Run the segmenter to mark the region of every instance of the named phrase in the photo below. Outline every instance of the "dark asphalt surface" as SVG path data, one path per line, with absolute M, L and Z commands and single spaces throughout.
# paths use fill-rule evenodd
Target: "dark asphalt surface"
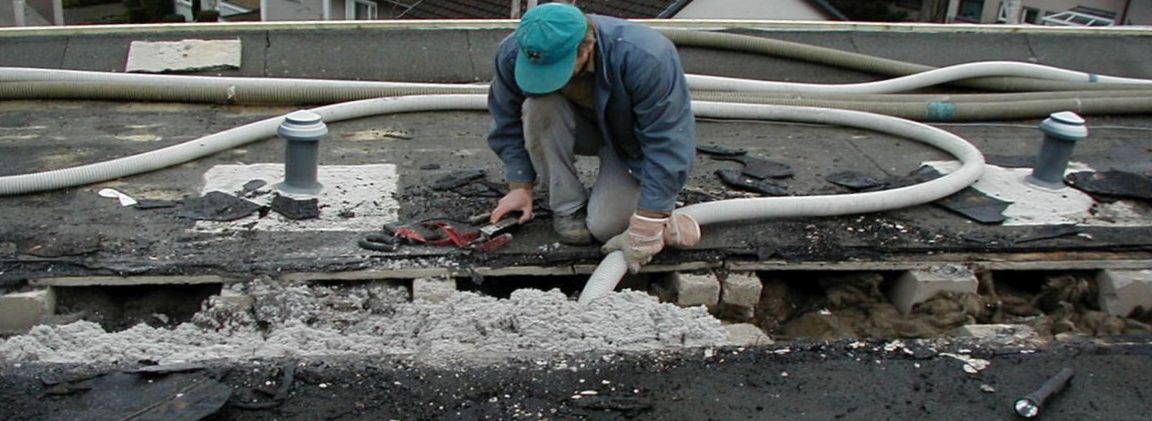
M 547 358 L 517 357 L 485 365 L 455 363 L 433 367 L 409 359 L 372 358 L 335 360 L 234 362 L 200 371 L 142 380 L 114 369 L 32 365 L 0 370 L 0 400 L 4 419 L 122 419 L 159 399 L 170 384 L 216 377 L 231 390 L 231 399 L 216 419 L 679 419 L 683 420 L 782 419 L 951 419 L 1017 419 L 1012 410 L 1014 400 L 1034 390 L 1065 366 L 1077 371 L 1068 387 L 1046 404 L 1040 420 L 1144 420 L 1152 413 L 1148 373 L 1152 371 L 1152 345 L 1146 337 L 1106 344 L 1068 341 L 1036 349 L 956 343 L 939 348 L 909 343 L 905 349 L 884 350 L 885 342 L 842 342 L 819 344 L 780 344 L 764 348 L 738 348 L 633 354 L 578 355 Z M 270 402 L 287 365 L 296 365 L 286 398 L 272 409 L 239 409 L 246 402 Z M 990 362 L 987 368 L 974 374 L 966 372 L 961 361 L 942 354 L 967 352 Z M 71 393 L 52 395 L 47 384 L 78 379 Z

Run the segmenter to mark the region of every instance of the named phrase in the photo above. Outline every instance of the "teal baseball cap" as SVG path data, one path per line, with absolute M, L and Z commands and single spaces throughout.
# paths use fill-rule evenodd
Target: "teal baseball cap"
M 583 40 L 587 29 L 587 22 L 585 16 L 576 6 L 560 3 L 548 3 L 533 8 L 525 13 L 515 33 L 519 48 L 515 71 L 515 80 L 521 90 L 531 94 L 542 94 L 554 92 L 563 87 L 572 76 L 579 46 Z

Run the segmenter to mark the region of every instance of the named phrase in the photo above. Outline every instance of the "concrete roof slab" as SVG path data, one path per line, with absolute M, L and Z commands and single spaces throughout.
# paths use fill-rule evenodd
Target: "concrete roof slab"
M 429 82 L 469 82 L 478 80 L 476 64 L 470 52 L 475 48 L 484 51 L 494 51 L 495 45 L 471 45 L 465 30 L 436 31 L 436 42 L 428 42 L 427 33 L 422 31 L 356 30 L 335 31 L 313 30 L 277 32 L 270 34 L 267 67 L 269 77 L 281 77 L 407 81 L 419 80 Z
M 29 37 L 27 38 L 0 38 L 0 51 L 4 51 L 0 56 L 0 66 L 47 68 L 59 68 L 63 61 L 64 53 L 67 47 L 67 40 L 59 37 Z
M 1143 78 L 1152 78 L 1152 60 L 1146 59 L 1152 56 L 1152 37 L 1124 37 L 1095 35 L 1056 37 L 1027 35 L 1029 46 L 1040 64 L 1112 76 Z
M 1022 35 L 1014 34 L 966 33 L 938 33 L 926 34 L 922 33 L 880 32 L 853 32 L 852 37 L 858 53 L 866 54 L 914 63 L 939 67 L 970 62 L 994 60 L 1030 61 L 1032 54 L 1029 49 L 1028 39 Z
M 74 36 L 68 38 L 68 48 L 61 67 L 67 69 L 118 72 L 124 72 L 132 41 L 179 41 L 189 39 L 212 40 L 241 40 L 241 67 L 237 69 L 226 69 L 209 72 L 224 76 L 264 76 L 266 38 L 263 33 L 241 32 L 228 34 L 210 33 L 183 32 L 179 33 L 149 34 L 140 36 L 117 34 L 98 36 Z

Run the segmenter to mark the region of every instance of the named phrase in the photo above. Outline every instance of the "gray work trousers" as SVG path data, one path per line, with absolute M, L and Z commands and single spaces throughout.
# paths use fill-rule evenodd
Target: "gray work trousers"
M 597 240 L 604 242 L 626 229 L 631 215 L 635 212 L 640 192 L 639 184 L 622 161 L 615 148 L 603 140 L 595 121 L 577 110 L 575 105 L 558 93 L 544 96 L 527 98 L 523 104 L 522 113 L 526 146 L 537 175 L 538 184 L 549 190 L 549 205 L 555 215 L 572 215 L 587 205 L 587 228 Z M 579 179 L 576 166 L 576 155 L 598 155 L 600 163 L 598 174 L 590 194 Z

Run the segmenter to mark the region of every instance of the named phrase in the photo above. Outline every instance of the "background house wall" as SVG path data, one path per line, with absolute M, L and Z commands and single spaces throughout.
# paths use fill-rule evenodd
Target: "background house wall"
M 1112 12 L 1119 16 L 1123 11 L 1126 1 L 1122 0 L 1021 0 L 1022 7 L 1040 10 L 1042 15 L 1065 11 L 1077 7 L 1085 7 Z M 958 7 L 954 15 L 950 15 L 952 21 L 980 23 L 996 23 L 1001 5 L 1005 0 L 958 0 Z M 972 16 L 971 12 L 982 1 L 978 17 Z M 1132 3 L 1150 3 L 1146 0 L 1137 0 Z
M 321 20 L 323 16 L 323 7 L 322 0 L 266 0 L 266 8 L 264 17 L 266 21 L 291 21 L 314 20 Z
M 822 12 L 804 0 L 775 0 L 771 1 L 757 0 L 693 0 L 672 18 L 677 19 L 759 19 L 782 20 L 815 20 L 819 21 L 828 20 Z

